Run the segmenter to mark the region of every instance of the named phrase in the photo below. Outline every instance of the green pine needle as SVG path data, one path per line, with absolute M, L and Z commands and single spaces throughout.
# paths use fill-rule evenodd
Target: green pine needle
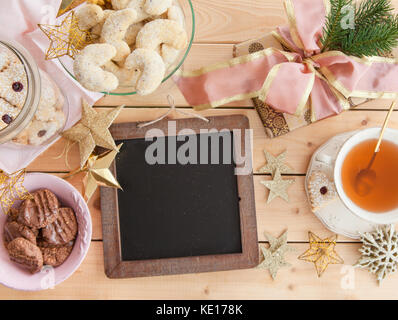
M 365 0 L 359 5 L 355 7 L 355 29 L 344 29 L 341 25 L 341 21 L 344 17 L 343 8 L 348 5 L 354 6 L 353 0 L 331 0 L 331 11 L 326 20 L 324 31 L 324 35 L 321 40 L 323 45 L 323 51 L 335 50 L 339 50 L 347 54 L 360 57 L 377 55 L 382 56 L 389 55 L 398 44 L 398 16 L 393 15 L 393 8 L 389 0 Z

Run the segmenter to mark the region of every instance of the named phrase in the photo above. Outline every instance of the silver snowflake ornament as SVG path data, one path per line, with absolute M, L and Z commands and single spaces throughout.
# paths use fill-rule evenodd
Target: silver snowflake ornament
M 378 226 L 375 231 L 361 234 L 361 241 L 364 243 L 359 251 L 363 255 L 354 266 L 355 267 L 366 269 L 370 272 L 376 275 L 379 285 L 384 280 L 387 275 L 397 272 L 398 256 L 398 235 L 393 225 L 385 225 L 381 226 Z

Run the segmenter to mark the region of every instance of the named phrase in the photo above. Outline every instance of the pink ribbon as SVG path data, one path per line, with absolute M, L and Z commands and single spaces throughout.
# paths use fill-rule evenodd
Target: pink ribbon
M 323 119 L 340 113 L 349 108 L 348 97 L 396 99 L 398 95 L 398 60 L 376 57 L 358 58 L 346 55 L 338 51 L 321 52 L 320 40 L 328 11 L 328 0 L 285 0 L 285 7 L 289 20 L 289 27 L 279 27 L 273 34 L 289 52 L 271 48 L 192 72 L 179 73 L 173 77 L 188 103 L 198 109 L 220 106 L 229 102 L 257 96 L 264 102 L 278 111 L 290 114 L 301 115 L 305 107 L 310 107 L 313 121 Z

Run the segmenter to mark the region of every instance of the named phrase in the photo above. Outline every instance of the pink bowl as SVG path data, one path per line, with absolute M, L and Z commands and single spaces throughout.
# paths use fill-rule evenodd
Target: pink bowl
M 86 203 L 80 193 L 70 184 L 62 179 L 52 175 L 40 173 L 26 173 L 24 185 L 28 191 L 32 192 L 39 189 L 46 188 L 55 193 L 63 206 L 70 207 L 75 211 L 78 223 L 78 235 L 71 253 L 67 260 L 61 266 L 54 268 L 47 266 L 43 267 L 41 272 L 33 275 L 16 264 L 10 261 L 8 253 L 3 244 L 3 229 L 7 216 L 0 211 L 0 283 L 8 287 L 19 290 L 32 291 L 37 291 L 52 288 L 70 277 L 77 269 L 84 259 L 87 253 L 91 242 L 92 230 L 92 225 L 90 213 Z

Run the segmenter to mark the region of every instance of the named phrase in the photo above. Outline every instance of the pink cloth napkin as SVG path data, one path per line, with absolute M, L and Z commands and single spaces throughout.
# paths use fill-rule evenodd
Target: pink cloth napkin
M 62 0 L 18 0 L 6 1 L 2 0 L 0 3 L 0 22 L 3 27 L 0 30 L 0 38 L 10 39 L 18 42 L 26 48 L 34 58 L 40 69 L 48 73 L 51 77 L 61 89 L 69 102 L 69 114 L 66 128 L 69 128 L 81 119 L 81 102 L 82 98 L 86 99 L 92 105 L 103 96 L 103 94 L 90 92 L 83 88 L 68 75 L 57 59 L 47 61 L 44 59 L 46 51 L 49 45 L 49 40 L 41 31 L 38 27 L 38 23 L 49 24 L 57 24 L 55 18 Z M 0 145 L 0 168 L 8 173 L 12 173 L 28 166 L 31 162 L 52 145 L 55 141 L 50 144 L 36 147 L 30 146 L 21 146 L 11 143 Z M 60 17 L 58 21 L 63 19 L 65 17 Z

